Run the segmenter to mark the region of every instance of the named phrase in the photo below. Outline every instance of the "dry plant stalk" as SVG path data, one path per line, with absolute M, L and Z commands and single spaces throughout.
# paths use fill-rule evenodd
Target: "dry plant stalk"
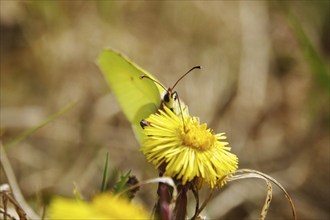
M 229 175 L 233 175 L 228 177 L 228 182 L 230 182 L 242 179 L 257 178 L 265 180 L 267 184 L 267 193 L 265 201 L 259 217 L 260 220 L 264 220 L 266 218 L 272 198 L 272 187 L 271 182 L 275 184 L 277 186 L 284 192 L 285 196 L 289 202 L 292 211 L 293 219 L 296 220 L 297 218 L 296 211 L 292 200 L 290 196 L 283 186 L 276 180 L 270 176 L 259 171 L 254 170 L 250 169 L 239 169 L 241 170 L 237 170 L 231 174 Z
M 24 220 L 29 218 L 34 219 L 40 219 L 40 218 L 27 203 L 24 198 L 18 184 L 12 168 L 9 161 L 7 157 L 4 149 L 1 143 L 0 144 L 0 161 L 3 168 L 5 174 L 8 180 L 10 186 L 11 186 L 12 191 L 11 193 L 8 187 L 8 189 L 1 192 L 3 203 L 6 204 L 8 200 L 9 201 L 13 204 L 20 219 Z M 4 205 L 4 219 L 9 216 L 6 212 L 6 205 Z

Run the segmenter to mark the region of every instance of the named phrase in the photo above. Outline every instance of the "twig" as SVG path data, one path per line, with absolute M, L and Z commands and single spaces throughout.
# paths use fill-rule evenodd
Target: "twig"
M 1 143 L 0 144 L 0 161 L 10 186 L 12 190 L 13 195 L 17 202 L 22 208 L 30 219 L 41 219 L 27 203 L 24 198 L 18 184 L 12 168 L 9 161 L 7 157 L 4 149 Z

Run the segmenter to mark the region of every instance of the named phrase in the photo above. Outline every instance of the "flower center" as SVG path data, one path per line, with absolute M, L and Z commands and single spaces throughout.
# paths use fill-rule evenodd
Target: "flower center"
M 197 149 L 201 151 L 207 150 L 211 148 L 216 140 L 216 138 L 210 131 L 205 123 L 200 125 L 197 121 L 195 121 L 191 120 L 191 122 L 186 124 L 184 130 L 181 134 L 181 135 L 184 145 Z

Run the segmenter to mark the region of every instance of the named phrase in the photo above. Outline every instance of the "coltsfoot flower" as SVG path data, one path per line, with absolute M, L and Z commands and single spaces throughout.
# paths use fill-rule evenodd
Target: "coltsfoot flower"
M 223 140 L 227 139 L 224 133 L 215 134 L 206 124 L 200 124 L 199 119 L 188 115 L 180 116 L 175 114 L 164 105 L 164 110 L 159 110 L 159 112 L 151 115 L 146 119 L 149 125 L 144 127 L 145 136 L 142 142 L 142 146 L 141 150 L 145 154 L 148 161 L 154 164 L 157 168 L 164 167 L 164 176 L 168 176 L 182 181 L 182 185 L 195 179 L 195 178 L 202 182 L 206 182 L 212 189 L 219 184 L 222 185 L 225 183 L 225 175 L 236 170 L 238 166 L 238 159 L 236 155 L 229 152 L 231 148 L 227 146 L 229 144 Z M 220 183 L 217 182 L 224 178 Z
M 49 219 L 59 220 L 61 219 L 65 220 L 72 219 L 76 220 L 81 219 L 122 219 L 149 219 L 149 214 L 141 206 L 128 202 L 125 198 L 117 197 L 109 193 L 104 193 L 96 196 L 90 203 L 83 201 L 79 201 L 71 199 L 60 197 L 55 197 L 52 201 L 49 208 L 48 215 Z

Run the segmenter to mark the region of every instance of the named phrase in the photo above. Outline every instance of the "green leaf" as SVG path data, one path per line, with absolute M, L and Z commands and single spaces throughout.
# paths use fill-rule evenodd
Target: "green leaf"
M 116 194 L 121 192 L 125 190 L 127 186 L 127 184 L 131 171 L 128 171 L 126 175 L 122 175 L 120 176 L 120 180 L 118 181 L 114 187 L 114 193 Z
M 103 172 L 102 184 L 101 188 L 101 192 L 105 192 L 107 188 L 108 174 L 107 176 L 108 172 L 108 162 L 109 154 L 107 151 L 106 158 L 106 159 Z

